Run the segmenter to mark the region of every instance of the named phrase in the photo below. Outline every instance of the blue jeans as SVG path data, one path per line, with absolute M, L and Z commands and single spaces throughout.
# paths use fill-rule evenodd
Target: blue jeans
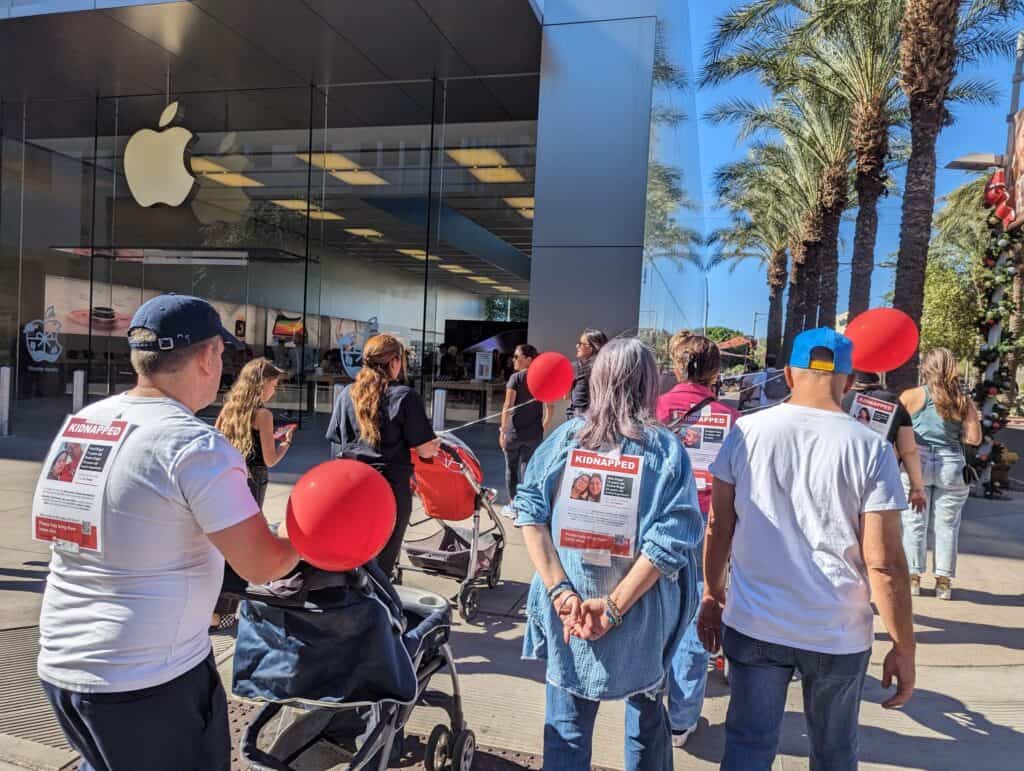
M 589 771 L 591 767 L 592 741 L 595 721 L 600 702 L 578 697 L 549 683 L 546 692 L 546 710 L 544 736 L 543 768 L 560 771 Z M 665 771 L 672 768 L 671 734 L 662 694 L 639 694 L 626 699 L 625 730 L 625 771 Z
M 934 575 L 952 578 L 955 574 L 962 509 L 969 495 L 969 487 L 963 480 L 964 457 L 959 447 L 944 448 L 919 446 L 926 503 L 924 511 L 920 513 L 909 508 L 902 513 L 903 543 L 911 574 L 920 575 L 926 571 L 929 522 L 933 522 L 935 534 Z M 909 495 L 909 480 L 904 473 L 902 481 Z
M 697 632 L 697 617 L 695 616 L 687 628 L 683 637 L 673 654 L 668 685 L 668 707 L 671 729 L 675 731 L 683 731 L 694 727 L 699 721 L 704 701 L 707 682 L 709 654 L 700 641 Z M 703 586 L 703 578 L 700 571 L 697 589 L 698 596 L 702 596 Z
M 722 646 L 729 661 L 731 696 L 726 721 L 726 747 L 721 767 L 722 771 L 769 771 L 777 753 L 788 688 L 795 669 L 800 671 L 807 731 L 810 745 L 810 771 L 854 771 L 857 767 L 859 711 L 861 695 L 871 651 L 846 655 L 822 654 L 756 640 L 725 626 Z

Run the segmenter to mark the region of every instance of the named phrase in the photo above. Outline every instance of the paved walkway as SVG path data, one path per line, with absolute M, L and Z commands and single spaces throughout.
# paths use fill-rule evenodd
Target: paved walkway
M 887 646 L 879 629 L 862 711 L 862 769 L 999 770 L 1024 767 L 1024 527 L 1024 501 L 969 500 L 961 536 L 961 560 L 954 602 L 939 602 L 931 596 L 931 582 L 914 606 L 919 645 L 918 693 L 903 712 L 881 710 L 880 663 Z M 38 470 L 38 447 L 30 440 L 0 439 L 0 485 L 0 531 L 6 534 L 0 553 L 0 645 L 6 650 L 0 668 L 0 768 L 60 768 L 72 761 L 50 723 L 32 674 L 34 627 L 46 574 L 47 548 L 30 540 L 28 512 Z M 455 623 L 452 638 L 465 695 L 468 718 L 480 744 L 514 753 L 537 753 L 542 743 L 543 670 L 540 665 L 518 659 L 523 628 L 522 607 L 531 571 L 521 539 L 513 530 L 505 557 L 502 586 L 481 593 L 482 612 L 476 624 Z M 676 769 L 716 769 L 723 745 L 723 721 L 728 699 L 728 687 L 713 674 L 701 726 L 684 751 L 676 751 Z M 274 473 L 266 507 L 270 519 L 282 518 L 291 483 L 308 467 L 327 457 L 316 431 L 303 431 L 294 451 Z M 807 769 L 807 747 L 798 685 L 791 688 L 778 769 Z M 611 768 L 622 768 L 622 704 L 604 704 L 596 733 L 594 763 Z M 491 485 L 500 486 L 500 455 L 493 449 L 479 452 Z M 409 574 L 406 582 L 451 596 L 455 583 Z M 425 735 L 438 720 L 430 708 L 415 712 L 411 731 Z M 482 431 L 469 437 L 474 446 L 494 448 L 493 438 Z M 229 641 L 222 641 L 222 671 L 229 669 Z

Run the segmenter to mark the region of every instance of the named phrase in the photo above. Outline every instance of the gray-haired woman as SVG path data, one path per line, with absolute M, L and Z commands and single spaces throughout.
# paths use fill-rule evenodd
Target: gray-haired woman
M 529 592 L 523 658 L 547 659 L 544 767 L 566 771 L 590 769 L 592 734 L 600 700 L 626 700 L 626 770 L 672 768 L 669 721 L 662 698 L 672 653 L 696 608 L 696 551 L 704 529 L 688 457 L 677 438 L 654 420 L 659 378 L 653 353 L 638 340 L 619 339 L 606 344 L 596 357 L 590 379 L 591 406 L 584 418 L 571 420 L 555 431 L 536 451 L 514 503 L 528 551 L 537 571 Z M 604 476 L 600 501 L 572 499 L 573 481 L 580 467 Z

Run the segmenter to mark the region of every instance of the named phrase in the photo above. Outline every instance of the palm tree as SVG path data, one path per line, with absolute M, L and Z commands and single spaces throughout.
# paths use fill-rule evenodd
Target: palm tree
M 886 162 L 893 127 L 903 125 L 908 118 L 907 102 L 899 83 L 901 29 L 907 0 L 754 0 L 721 17 L 708 50 L 703 82 L 717 83 L 744 73 L 758 74 L 772 89 L 802 79 L 850 104 L 851 130 L 856 159 L 857 220 L 855 233 L 849 303 L 850 317 L 868 308 L 878 222 L 877 203 L 887 186 Z M 993 53 L 1004 53 L 1011 41 L 1005 30 L 996 29 L 1018 3 L 1001 0 L 974 0 L 963 15 L 957 32 L 959 61 L 975 61 Z M 962 81 L 947 91 L 947 101 L 993 102 L 995 89 L 985 81 Z
M 817 193 L 814 207 L 807 221 L 804 236 L 807 240 L 805 258 L 807 273 L 807 292 L 803 327 L 834 326 L 837 306 L 838 243 L 840 220 L 849 200 L 849 167 L 852 160 L 849 114 L 846 102 L 806 82 L 801 82 L 776 94 L 770 104 L 756 105 L 739 99 L 727 102 L 711 111 L 707 117 L 713 123 L 732 121 L 740 123 L 740 139 L 764 132 L 776 135 L 818 169 Z
M 766 339 L 766 354 L 778 360 L 781 352 L 783 326 L 784 296 L 787 277 L 788 247 L 799 226 L 799 218 L 793 216 L 794 208 L 783 203 L 792 190 L 787 179 L 760 161 L 757 153 L 752 153 L 746 160 L 720 167 L 715 176 L 719 204 L 731 214 L 731 226 L 714 231 L 707 242 L 716 248 L 709 261 L 712 267 L 728 262 L 730 273 L 742 262 L 753 258 L 765 266 L 769 298 L 769 309 Z
M 1013 0 L 973 0 L 964 4 L 953 0 L 906 0 L 900 41 L 901 85 L 908 99 L 911 133 L 911 151 L 907 166 L 894 297 L 894 304 L 919 323 L 923 304 L 925 270 L 933 217 L 936 167 L 936 144 L 938 135 L 949 119 L 946 106 L 958 65 L 994 54 L 1007 54 L 1013 51 L 1014 33 L 1005 23 L 1024 8 L 1024 3 Z M 890 374 L 889 380 L 897 388 L 911 387 L 917 380 L 918 360 L 916 354 L 907 364 Z

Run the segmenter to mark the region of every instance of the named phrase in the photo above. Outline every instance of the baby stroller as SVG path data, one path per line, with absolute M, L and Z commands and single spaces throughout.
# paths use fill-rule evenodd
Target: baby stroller
M 240 754 L 257 769 L 292 771 L 300 761 L 305 768 L 387 769 L 393 748 L 400 750 L 402 731 L 414 707 L 421 704 L 444 708 L 452 726 L 436 725 L 426 744 L 426 769 L 468 771 L 475 755 L 475 736 L 465 725 L 458 679 L 448 643 L 451 611 L 447 599 L 426 591 L 404 588 L 397 592 L 374 563 L 347 573 L 329 573 L 304 564 L 290 576 L 265 586 L 251 587 L 241 605 L 233 674 L 233 693 L 241 698 L 265 703 L 244 733 Z M 432 676 L 447 668 L 452 680 L 452 696 L 428 689 Z
M 435 458 L 426 461 L 413 452 L 414 477 L 413 486 L 422 502 L 427 518 L 411 524 L 418 525 L 431 519 L 439 522 L 440 530 L 422 539 L 404 541 L 403 545 L 413 571 L 452 578 L 460 582 L 457 604 L 460 615 L 466 622 L 473 619 L 479 607 L 479 586 L 494 588 L 498 585 L 506 536 L 503 524 L 492 506 L 496 493 L 482 486 L 483 476 L 479 462 L 467 445 L 450 433 L 441 433 L 441 450 Z M 481 509 L 486 511 L 492 523 L 486 530 L 481 531 Z M 471 518 L 470 527 L 459 527 L 447 523 L 464 521 Z M 397 580 L 401 583 L 401 569 Z

